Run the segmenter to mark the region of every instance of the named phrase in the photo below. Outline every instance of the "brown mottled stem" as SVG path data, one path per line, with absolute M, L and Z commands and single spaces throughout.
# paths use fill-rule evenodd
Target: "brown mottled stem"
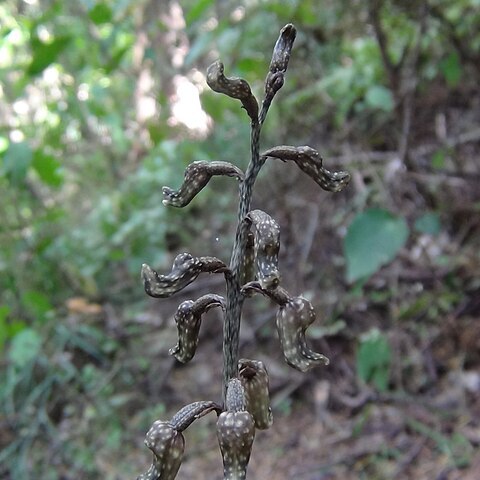
M 243 261 L 247 244 L 248 224 L 243 221 L 250 210 L 253 187 L 259 172 L 265 161 L 259 154 L 259 142 L 261 127 L 259 121 L 253 121 L 251 125 L 251 159 L 245 174 L 245 178 L 240 187 L 240 199 L 238 213 L 238 225 L 230 265 L 231 275 L 226 276 L 227 297 L 226 302 L 226 313 L 224 325 L 223 346 L 223 359 L 224 363 L 223 380 L 223 395 L 225 400 L 227 384 L 230 379 L 237 377 L 239 354 L 239 333 L 243 296 L 241 292 L 241 282 L 243 275 Z

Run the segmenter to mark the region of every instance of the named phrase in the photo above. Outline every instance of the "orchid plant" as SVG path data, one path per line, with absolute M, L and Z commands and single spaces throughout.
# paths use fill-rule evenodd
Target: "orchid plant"
M 195 300 L 187 300 L 180 304 L 174 316 L 178 331 L 178 343 L 168 352 L 180 362 L 187 363 L 195 356 L 203 314 L 212 308 L 219 307 L 223 313 L 223 397 L 221 401 L 197 401 L 182 408 L 168 421 L 156 420 L 146 435 L 145 444 L 153 453 L 153 461 L 147 472 L 139 476 L 136 480 L 171 480 L 175 478 L 180 467 L 185 445 L 183 431 L 197 419 L 211 412 L 217 414 L 217 436 L 223 460 L 225 480 L 240 480 L 245 478 L 256 429 L 269 429 L 273 420 L 269 397 L 269 382 L 267 370 L 261 361 L 239 358 L 239 333 L 243 301 L 257 293 L 272 299 L 278 306 L 276 328 L 285 360 L 291 367 L 304 372 L 317 365 L 327 365 L 329 361 L 327 357 L 310 349 L 306 341 L 305 331 L 316 320 L 315 310 L 306 298 L 292 295 L 282 287 L 278 261 L 280 242 L 280 228 L 276 221 L 263 210 L 251 210 L 252 191 L 258 174 L 267 159 L 278 159 L 284 162 L 293 162 L 322 188 L 332 192 L 339 192 L 348 184 L 350 176 L 346 171 L 331 172 L 323 167 L 323 161 L 318 151 L 308 146 L 277 146 L 260 153 L 260 133 L 273 98 L 283 84 L 297 30 L 291 23 L 282 28 L 275 46 L 265 82 L 264 96 L 260 107 L 246 80 L 238 78 L 229 78 L 224 75 L 224 65 L 218 60 L 207 69 L 207 83 L 212 90 L 240 101 L 251 121 L 251 158 L 245 172 L 231 163 L 220 161 L 195 161 L 187 167 L 180 189 L 163 188 L 164 206 L 183 207 L 189 204 L 214 176 L 221 175 L 236 178 L 239 183 L 239 202 L 237 230 L 229 264 L 213 256 L 195 257 L 188 253 L 178 254 L 169 273 L 160 274 L 146 264 L 142 265 L 142 277 L 146 294 L 158 298 L 170 297 L 197 279 L 201 273 L 224 274 L 227 295 L 207 294 Z

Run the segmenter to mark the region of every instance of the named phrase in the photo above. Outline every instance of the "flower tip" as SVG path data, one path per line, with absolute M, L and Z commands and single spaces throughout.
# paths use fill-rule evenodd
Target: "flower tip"
M 152 276 L 153 272 L 153 270 L 148 264 L 144 263 L 143 262 L 141 270 L 141 274 L 142 278 L 144 278 Z
M 293 37 L 292 40 L 295 38 L 297 32 L 295 26 L 291 23 L 289 23 L 284 26 L 281 31 L 281 35 L 289 36 Z

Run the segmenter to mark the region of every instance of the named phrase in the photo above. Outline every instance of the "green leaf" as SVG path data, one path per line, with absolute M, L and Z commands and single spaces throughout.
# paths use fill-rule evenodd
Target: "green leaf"
M 3 136 L 0 135 L 0 154 L 2 154 L 7 150 L 9 145 L 9 141 L 7 137 Z
M 3 349 L 3 347 L 5 343 L 8 339 L 8 327 L 7 318 L 10 312 L 10 308 L 9 307 L 5 305 L 1 305 L 0 308 L 0 353 Z
M 365 95 L 365 101 L 367 105 L 371 108 L 382 110 L 386 112 L 392 112 L 394 105 L 393 97 L 390 90 L 380 85 L 373 85 L 369 87 Z
M 39 334 L 34 330 L 30 328 L 26 328 L 17 334 L 12 340 L 9 351 L 9 359 L 13 364 L 14 366 L 22 368 L 35 358 L 40 352 L 42 340 Z
M 448 86 L 453 87 L 457 86 L 462 76 L 462 66 L 459 57 L 457 53 L 451 53 L 450 55 L 440 62 L 440 70 L 444 76 Z
M 438 169 L 443 169 L 445 166 L 445 160 L 446 154 L 444 150 L 442 149 L 438 149 L 433 155 L 431 159 L 431 164 L 433 168 Z
M 257 58 L 251 57 L 246 57 L 239 60 L 236 64 L 236 68 L 240 74 L 246 77 L 250 76 L 254 78 L 256 76 L 260 77 L 263 75 L 265 68 L 265 59 L 262 57 Z
M 117 69 L 125 55 L 131 48 L 131 45 L 126 45 L 114 51 L 111 58 L 105 67 L 105 69 L 106 73 L 110 73 L 116 69 Z
M 344 241 L 344 251 L 346 259 L 347 273 L 347 280 L 351 282 L 372 275 L 383 265 L 391 261 L 402 247 L 404 246 L 408 236 L 408 227 L 404 219 L 395 216 L 387 211 L 380 209 L 370 209 L 357 215 L 349 226 Z
M 33 155 L 30 146 L 25 142 L 20 142 L 16 143 L 10 143 L 8 149 L 4 155 L 3 162 L 3 169 L 5 174 L 11 183 L 15 185 L 18 185 L 22 183 L 26 175 L 32 160 Z
M 302 25 L 311 26 L 315 25 L 318 21 L 318 14 L 317 5 L 313 2 L 308 2 L 302 1 L 304 2 L 300 2 L 298 10 L 296 13 L 301 21 Z
M 11 313 L 11 309 L 6 305 L 0 305 L 0 354 L 5 344 L 5 343 L 21 331 L 25 329 L 26 325 L 24 321 L 20 320 L 13 320 L 8 318 Z
M 59 171 L 60 163 L 53 156 L 46 154 L 40 150 L 37 150 L 34 154 L 33 161 L 32 165 L 42 181 L 46 184 L 55 187 L 57 187 L 61 185 L 63 181 L 63 178 Z
M 416 231 L 434 236 L 438 235 L 440 233 L 441 227 L 439 215 L 438 213 L 431 212 L 425 214 L 415 220 L 414 227 Z
M 32 42 L 32 60 L 26 71 L 27 75 L 32 76 L 38 75 L 40 73 L 57 59 L 60 54 L 68 45 L 71 39 L 71 36 L 60 36 L 48 43 L 37 41 Z
M 378 390 L 382 391 L 386 391 L 388 387 L 389 375 L 391 360 L 391 350 L 387 338 L 377 329 L 372 329 L 361 337 L 359 346 L 356 357 L 357 373 L 362 380 L 368 383 L 373 383 Z
M 47 296 L 42 293 L 38 291 L 30 290 L 32 291 L 26 291 L 22 296 L 22 300 L 26 307 L 36 319 L 43 320 L 47 313 L 54 309 Z
M 92 22 L 99 25 L 110 22 L 112 19 L 112 11 L 107 4 L 103 2 L 99 2 L 90 10 L 88 15 Z
M 194 2 L 193 6 L 188 11 L 185 16 L 186 24 L 188 25 L 198 20 L 205 11 L 213 4 L 213 0 L 199 0 Z

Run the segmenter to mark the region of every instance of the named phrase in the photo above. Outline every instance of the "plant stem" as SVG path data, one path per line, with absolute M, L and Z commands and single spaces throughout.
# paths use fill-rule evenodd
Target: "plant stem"
M 230 264 L 231 275 L 227 276 L 226 288 L 227 298 L 223 337 L 223 399 L 225 403 L 226 388 L 229 380 L 237 376 L 239 355 L 239 335 L 243 297 L 241 293 L 241 282 L 248 230 L 244 220 L 250 210 L 253 187 L 258 174 L 264 162 L 259 156 L 259 142 L 261 127 L 261 122 L 255 121 L 251 125 L 251 158 L 245 174 L 245 178 L 240 187 L 240 198 L 238 212 L 238 224 Z

